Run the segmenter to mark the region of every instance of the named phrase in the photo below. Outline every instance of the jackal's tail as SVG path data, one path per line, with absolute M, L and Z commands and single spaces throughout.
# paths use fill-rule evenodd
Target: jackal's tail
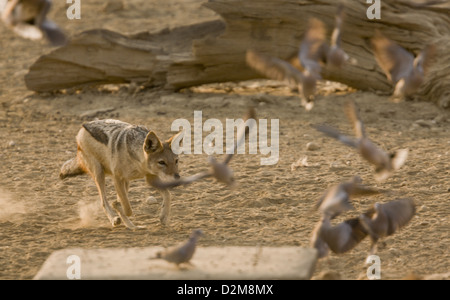
M 73 158 L 65 162 L 61 168 L 60 175 L 59 174 L 60 179 L 63 179 L 68 177 L 72 177 L 84 174 L 85 172 L 81 167 L 76 157 Z

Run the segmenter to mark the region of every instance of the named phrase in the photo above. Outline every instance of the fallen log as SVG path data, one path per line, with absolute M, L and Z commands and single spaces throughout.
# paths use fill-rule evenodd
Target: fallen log
M 336 10 L 336 0 L 258 0 L 252 1 L 230 0 L 210 0 L 203 5 L 222 16 L 216 20 L 150 34 L 146 32 L 127 36 L 105 30 L 95 30 L 84 32 L 74 37 L 69 44 L 39 58 L 31 67 L 24 79 L 29 90 L 42 92 L 97 84 L 131 82 L 151 86 L 163 86 L 176 89 L 214 82 L 238 81 L 262 77 L 245 64 L 245 51 L 250 48 L 284 59 L 291 57 L 298 49 L 309 18 L 315 17 L 323 21 L 327 27 L 329 36 L 334 25 L 334 14 Z M 418 4 L 412 1 L 381 0 L 381 19 L 368 20 L 366 13 L 370 5 L 363 1 L 344 1 L 346 12 L 342 36 L 342 47 L 352 57 L 358 61 L 358 65 L 348 65 L 339 71 L 324 69 L 322 74 L 324 79 L 341 82 L 358 89 L 392 92 L 392 85 L 374 60 L 369 41 L 376 29 L 408 50 L 416 54 L 427 44 L 435 42 L 437 54 L 424 83 L 417 94 L 425 100 L 437 102 L 442 107 L 450 107 L 450 4 L 446 2 L 439 4 Z
M 222 21 L 218 20 L 177 28 L 172 30 L 166 29 L 154 34 L 144 32 L 128 36 L 112 31 L 101 29 L 90 30 L 80 33 L 71 40 L 68 45 L 57 49 L 46 55 L 41 56 L 31 67 L 24 79 L 28 89 L 38 92 L 46 92 L 64 89 L 103 84 L 133 82 L 143 85 L 165 85 L 167 72 L 170 65 L 182 59 L 192 60 L 192 55 L 189 50 L 192 40 L 201 38 L 205 35 L 222 32 L 225 26 Z

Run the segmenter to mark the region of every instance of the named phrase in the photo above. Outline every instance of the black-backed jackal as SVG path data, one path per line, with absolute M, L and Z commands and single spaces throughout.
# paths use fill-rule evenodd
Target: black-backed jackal
M 89 122 L 83 125 L 76 138 L 77 142 L 77 156 L 65 162 L 61 169 L 60 175 L 61 179 L 86 173 L 90 174 L 94 180 L 99 192 L 102 206 L 108 218 L 113 226 L 117 226 L 123 221 L 126 226 L 131 229 L 138 228 L 127 218 L 133 214 L 128 197 L 129 181 L 146 177 L 147 184 L 160 179 L 179 178 L 178 169 L 178 156 L 173 153 L 171 149 L 172 140 L 179 134 L 162 143 L 155 133 L 141 126 L 132 125 L 121 121 L 108 119 Z M 118 217 L 106 200 L 105 185 L 105 175 L 112 176 L 119 201 L 113 202 L 113 207 L 119 216 Z M 160 217 L 162 224 L 167 224 L 170 216 L 171 194 L 167 189 L 160 189 L 163 199 Z

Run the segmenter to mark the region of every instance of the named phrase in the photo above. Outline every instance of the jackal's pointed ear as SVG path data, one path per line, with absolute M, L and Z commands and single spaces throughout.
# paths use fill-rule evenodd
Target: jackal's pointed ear
M 184 134 L 184 130 L 185 129 L 181 130 L 176 134 L 167 140 L 166 143 L 168 143 L 171 148 L 172 144 L 173 141 L 179 139 L 177 138 Z
M 156 151 L 163 148 L 161 141 L 159 139 L 153 131 L 150 131 L 147 135 L 144 144 L 144 151 L 147 153 L 155 152 Z

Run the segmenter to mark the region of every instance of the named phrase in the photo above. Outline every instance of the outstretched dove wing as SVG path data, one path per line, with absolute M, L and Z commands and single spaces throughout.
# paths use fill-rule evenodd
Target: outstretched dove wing
M 349 146 L 356 148 L 358 147 L 358 143 L 355 139 L 348 136 L 344 135 L 340 132 L 334 128 L 326 125 L 311 125 L 312 127 L 321 132 L 331 137 L 336 139 Z
M 380 209 L 386 214 L 388 221 L 388 228 L 387 235 L 390 235 L 407 224 L 410 223 L 409 222 L 415 214 L 415 205 L 412 199 L 407 198 L 403 199 L 396 200 L 380 205 Z
M 377 30 L 374 36 L 371 41 L 374 54 L 377 61 L 382 70 L 384 71 L 387 77 L 391 82 L 396 83 L 401 79 L 408 76 L 412 72 L 414 59 L 414 56 L 402 47 L 397 44 L 393 41 L 387 38 L 383 35 Z
M 353 125 L 353 126 L 355 133 L 356 138 L 360 139 L 361 138 L 366 137 L 366 133 L 365 130 L 364 125 L 359 116 L 358 108 L 356 106 L 353 100 L 350 100 L 346 103 L 345 108 L 345 112 L 348 118 Z
M 263 54 L 252 50 L 248 50 L 246 56 L 246 61 L 248 65 L 268 78 L 276 80 L 285 81 L 292 85 L 296 85 L 300 84 L 303 80 L 303 74 L 293 66 L 289 63 L 281 59 Z

